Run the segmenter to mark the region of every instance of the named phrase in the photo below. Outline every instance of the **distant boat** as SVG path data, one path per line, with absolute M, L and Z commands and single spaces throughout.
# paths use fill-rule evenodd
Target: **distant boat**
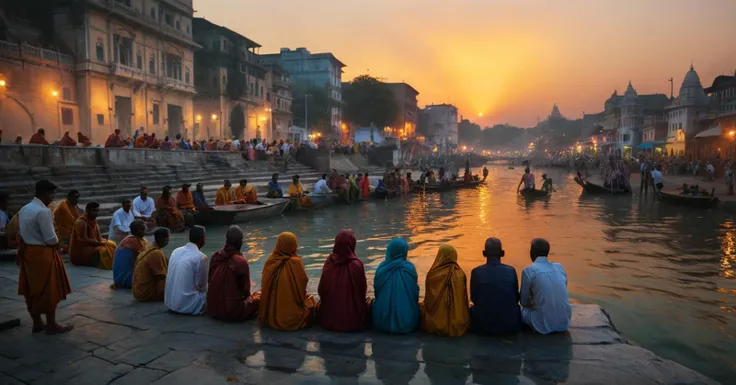
M 526 189 L 520 190 L 520 195 L 527 199 L 536 199 L 549 197 L 550 194 L 546 191 L 536 189 L 532 190 Z
M 661 201 L 666 203 L 700 209 L 708 209 L 715 205 L 720 200 L 714 196 L 714 188 L 713 191 L 710 195 L 700 195 L 668 193 L 660 191 L 659 196 Z
M 285 209 L 291 200 L 285 199 L 258 198 L 262 205 L 248 204 L 236 204 L 217 206 L 213 207 L 212 210 L 197 212 L 194 217 L 197 224 L 207 226 L 225 226 L 237 223 L 244 223 L 274 217 L 280 215 Z
M 582 187 L 584 192 L 588 194 L 614 194 L 616 195 L 631 194 L 631 190 L 627 188 L 622 188 L 614 189 L 595 184 L 590 182 L 586 179 L 578 172 L 578 176 L 573 179 Z
M 415 192 L 419 193 L 424 192 L 441 192 L 462 189 L 474 188 L 486 183 L 482 180 L 475 180 L 470 182 L 458 181 L 456 182 L 446 183 L 416 184 L 414 188 Z

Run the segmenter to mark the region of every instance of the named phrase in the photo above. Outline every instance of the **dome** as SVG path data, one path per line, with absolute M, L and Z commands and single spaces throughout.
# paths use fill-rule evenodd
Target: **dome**
M 559 119 L 563 118 L 563 116 L 559 110 L 558 106 L 555 103 L 554 105 L 551 113 L 549 116 L 549 118 L 555 119 L 553 118 Z
M 687 87 L 698 87 L 702 88 L 701 82 L 697 73 L 694 69 L 695 68 L 691 65 L 690 69 L 685 76 L 682 84 L 682 88 Z
M 692 65 L 684 78 L 680 89 L 678 99 L 679 105 L 702 104 L 708 104 L 708 99 L 702 86 L 698 75 L 693 66 Z

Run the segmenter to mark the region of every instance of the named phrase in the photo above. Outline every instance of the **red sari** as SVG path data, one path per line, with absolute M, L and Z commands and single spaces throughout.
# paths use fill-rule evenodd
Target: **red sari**
M 354 253 L 356 241 L 353 231 L 343 230 L 337 235 L 332 253 L 325 262 L 318 289 L 320 297 L 319 314 L 319 323 L 324 329 L 337 332 L 349 332 L 363 330 L 367 325 L 369 318 L 369 309 L 366 299 L 367 284 L 363 264 Z
M 223 249 L 212 255 L 209 270 L 209 279 L 207 295 L 207 311 L 213 318 L 227 322 L 240 322 L 252 317 L 257 313 L 260 301 L 260 293 L 256 292 L 251 295 L 250 289 L 251 285 L 249 267 L 247 260 L 240 252 L 230 245 L 226 245 Z

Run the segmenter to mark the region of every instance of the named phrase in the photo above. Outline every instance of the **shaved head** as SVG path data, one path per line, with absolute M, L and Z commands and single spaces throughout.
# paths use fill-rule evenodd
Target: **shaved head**
M 486 239 L 483 255 L 487 258 L 500 258 L 504 256 L 504 251 L 502 247 L 502 243 L 500 239 L 493 237 Z
M 544 239 L 540 238 L 532 239 L 531 246 L 530 254 L 533 262 L 536 258 L 541 257 L 547 257 L 549 253 L 550 249 L 550 245 L 548 241 Z
M 226 233 L 226 244 L 233 246 L 239 249 L 242 245 L 243 240 L 244 236 L 244 233 L 240 227 L 236 226 L 231 226 Z

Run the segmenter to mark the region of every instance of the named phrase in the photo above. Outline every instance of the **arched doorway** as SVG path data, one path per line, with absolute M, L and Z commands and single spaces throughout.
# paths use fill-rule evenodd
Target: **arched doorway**
M 241 105 L 237 103 L 232 109 L 230 115 L 230 120 L 229 125 L 231 134 L 235 137 L 239 139 L 244 139 L 245 121 L 245 114 L 243 109 Z

